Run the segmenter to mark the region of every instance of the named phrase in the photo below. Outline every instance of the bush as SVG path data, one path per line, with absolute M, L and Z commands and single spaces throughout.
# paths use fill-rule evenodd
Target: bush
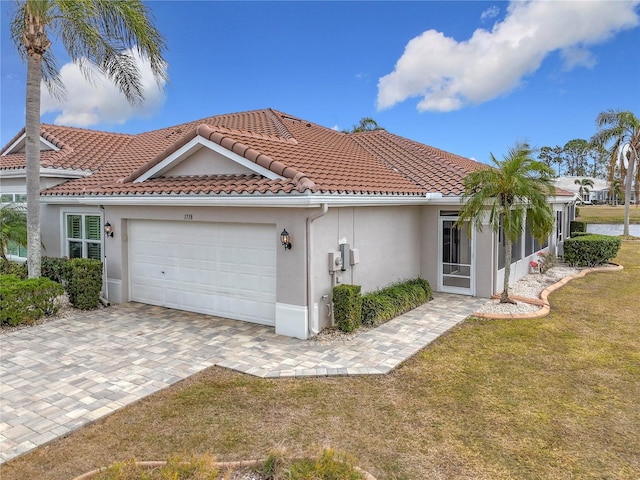
M 48 278 L 56 282 L 64 285 L 66 283 L 64 277 L 64 264 L 70 260 L 65 257 L 42 257 L 41 266 L 41 276 Z
M 572 237 L 576 236 L 576 233 L 586 233 L 587 231 L 587 222 L 581 221 L 575 221 L 575 220 L 570 222 L 570 237 Z
M 85 310 L 90 310 L 98 307 L 100 300 L 100 293 L 102 289 L 102 263 L 100 260 L 79 258 L 74 258 L 63 263 L 63 275 L 66 282 L 66 288 L 70 302 L 74 307 Z
M 383 289 L 368 293 L 363 296 L 362 305 L 362 324 L 374 326 L 385 322 L 433 299 L 432 289 L 427 281 L 421 278 L 410 280 L 393 284 Z
M 386 296 L 380 295 L 378 292 L 366 293 L 362 298 L 362 313 L 361 320 L 363 325 L 369 326 L 373 326 L 393 318 L 395 309 L 390 298 Z
M 564 243 L 564 257 L 566 262 L 572 266 L 585 266 L 590 267 L 604 264 L 616 256 L 620 248 L 621 242 L 621 238 L 604 235 L 593 234 L 589 235 L 582 235 L 575 237 L 566 239 Z
M 27 269 L 27 263 L 22 263 L 16 262 L 3 259 L 0 259 L 0 275 L 14 275 L 21 279 L 26 279 L 28 274 Z
M 360 297 L 361 287 L 358 285 L 348 285 L 344 284 L 334 287 L 333 292 L 334 317 L 337 325 L 343 332 L 352 332 L 360 326 L 361 322 L 362 298 Z
M 33 323 L 44 315 L 49 316 L 55 314 L 59 309 L 58 297 L 64 293 L 63 287 L 59 284 L 46 278 L 28 279 L 22 279 L 15 275 L 1 275 L 0 280 L 0 324 L 13 326 L 25 323 Z
M 539 267 L 541 273 L 546 273 L 547 271 L 558 263 L 558 258 L 556 254 L 552 252 L 539 252 Z

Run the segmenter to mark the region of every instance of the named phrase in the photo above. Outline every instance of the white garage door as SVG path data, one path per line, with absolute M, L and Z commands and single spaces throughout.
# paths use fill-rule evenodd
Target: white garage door
M 149 304 L 271 325 L 275 325 L 276 281 L 276 225 L 255 225 L 224 223 L 173 222 L 165 221 L 131 221 L 129 225 L 129 271 L 131 300 Z

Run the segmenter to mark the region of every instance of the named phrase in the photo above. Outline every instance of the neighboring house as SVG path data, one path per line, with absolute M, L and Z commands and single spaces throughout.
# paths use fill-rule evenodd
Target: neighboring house
M 586 203 L 603 204 L 607 203 L 618 204 L 623 202 L 622 198 L 618 198 L 615 192 L 611 192 L 610 186 L 610 182 L 606 180 L 598 178 L 582 176 L 566 176 L 555 179 L 555 186 L 564 190 L 569 191 L 575 194 L 579 201 L 579 186 L 574 181 L 587 178 L 593 181 L 593 187 L 587 187 L 588 191 L 582 200 Z M 630 201 L 635 204 L 635 192 L 632 190 Z M 624 193 L 624 186 L 622 190 Z
M 136 135 L 123 135 L 42 124 L 42 238 L 47 255 L 102 258 L 105 266 L 105 294 L 111 302 L 135 301 L 275 326 L 276 333 L 305 339 L 331 323 L 331 288 L 339 283 L 360 284 L 365 293 L 399 280 L 422 276 L 438 291 L 486 297 L 501 290 L 503 256 L 499 247 L 499 235 L 488 227 L 469 238 L 466 228 L 455 228 L 465 175 L 486 165 L 403 138 L 383 130 L 345 134 L 275 110 L 267 109 L 219 116 Z M 24 194 L 24 130 L 2 150 L 0 160 L 0 187 L 3 193 Z M 555 209 L 559 227 L 547 242 L 552 250 L 560 246 L 572 215 L 573 195 L 560 191 L 550 201 Z M 514 247 L 514 279 L 528 273 L 528 262 L 541 248 L 527 232 Z M 107 223 L 112 234 L 104 233 Z

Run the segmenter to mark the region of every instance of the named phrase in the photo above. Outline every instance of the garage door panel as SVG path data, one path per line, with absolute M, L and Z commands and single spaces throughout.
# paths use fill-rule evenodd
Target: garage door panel
M 276 231 L 274 225 L 259 225 L 149 221 L 131 221 L 129 228 L 129 248 L 131 300 L 174 308 L 244 320 L 270 325 L 275 324 L 276 258 Z

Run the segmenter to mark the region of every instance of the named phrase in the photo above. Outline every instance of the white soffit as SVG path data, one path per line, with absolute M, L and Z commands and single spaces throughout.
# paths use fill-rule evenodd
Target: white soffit
M 25 148 L 26 142 L 26 133 L 25 133 L 3 151 L 1 157 L 12 153 L 16 153 Z M 41 136 L 40 137 L 40 150 L 43 151 L 53 150 L 56 151 L 60 151 L 60 148 L 58 147 Z
M 237 154 L 222 147 L 216 143 L 199 136 L 198 136 L 173 153 L 156 165 L 134 180 L 133 183 L 139 183 L 148 179 L 162 176 L 181 163 L 203 147 L 221 155 L 226 158 L 250 170 L 271 180 L 280 179 L 285 178 Z M 203 176 L 208 173 L 202 172 Z

